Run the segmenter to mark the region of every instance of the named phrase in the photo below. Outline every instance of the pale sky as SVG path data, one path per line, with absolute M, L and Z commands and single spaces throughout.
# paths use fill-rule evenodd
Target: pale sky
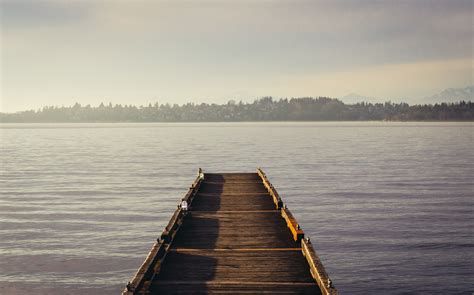
M 7 112 L 38 108 L 48 105 L 68 106 L 76 103 L 97 105 L 101 102 L 142 105 L 157 101 L 161 103 L 210 102 L 224 103 L 231 99 L 249 101 L 262 96 L 285 97 L 318 96 L 340 97 L 352 93 L 410 102 L 418 98 L 432 95 L 451 87 L 465 87 L 473 84 L 473 1 L 443 0 L 405 1 L 149 1 L 0 0 L 1 16 L 1 90 L 0 111 Z

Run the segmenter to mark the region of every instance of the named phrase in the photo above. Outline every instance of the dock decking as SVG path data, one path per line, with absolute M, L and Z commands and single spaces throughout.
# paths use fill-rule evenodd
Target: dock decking
M 186 294 L 227 293 L 316 294 L 337 294 L 310 242 L 290 212 L 286 207 L 262 170 L 258 169 L 256 173 L 204 173 L 200 170 L 197 178 L 190 188 L 184 199 L 190 207 L 186 210 L 179 206 L 161 236 L 153 246 L 145 261 L 132 280 L 126 287 L 122 294 Z

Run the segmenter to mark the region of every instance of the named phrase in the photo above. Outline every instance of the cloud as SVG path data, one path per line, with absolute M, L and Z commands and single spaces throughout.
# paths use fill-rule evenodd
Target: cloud
M 204 99 L 223 97 L 230 93 L 284 96 L 319 95 L 340 96 L 352 92 L 384 97 L 410 97 L 434 93 L 441 89 L 457 86 L 472 78 L 473 42 L 472 1 L 271 1 L 49 1 L 0 1 L 2 13 L 1 71 L 2 95 L 3 104 L 12 109 L 20 98 L 25 106 L 35 97 L 39 105 L 59 102 L 65 97 L 99 99 L 104 96 L 134 100 L 137 96 L 160 97 L 185 101 L 192 97 Z
M 73 1 L 60 1 L 56 0 L 42 1 L 2 0 L 4 1 L 0 1 L 1 21 L 3 30 L 26 29 L 24 28 L 35 29 L 44 26 L 51 26 L 55 25 L 60 26 L 68 25 L 87 20 L 87 17 L 90 15 L 91 9 L 87 2 Z
M 96 35 L 100 46 L 100 39 L 110 40 L 112 45 L 116 39 L 126 40 L 161 50 L 184 51 L 191 47 L 199 54 L 216 55 L 229 59 L 241 57 L 260 58 L 267 56 L 279 59 L 285 58 L 294 59 L 297 66 L 305 65 L 312 67 L 330 59 L 336 64 L 364 64 L 395 63 L 469 57 L 473 55 L 472 40 L 472 1 L 399 1 L 395 2 L 365 1 L 301 1 L 297 2 L 281 1 L 127 1 L 57 1 L 5 2 L 2 7 L 5 12 L 3 23 L 5 37 L 10 35 L 9 30 L 20 27 L 27 28 L 33 33 L 45 26 L 56 26 L 59 30 L 50 32 L 61 39 L 61 32 L 68 27 L 78 40 L 90 41 L 89 35 Z M 24 38 L 16 31 L 16 38 Z M 307 57 L 302 63 L 297 59 Z M 5 46 L 9 46 L 7 37 Z
M 214 54 L 213 47 L 217 53 L 228 52 L 233 56 L 223 56 L 228 59 L 237 58 L 242 55 L 249 56 L 297 59 L 302 56 L 307 57 L 304 62 L 296 64 L 314 66 L 329 58 L 335 63 L 356 64 L 396 63 L 451 58 L 464 58 L 472 56 L 472 37 L 474 33 L 472 25 L 472 1 L 400 1 L 396 2 L 352 1 L 304 1 L 296 2 L 282 1 L 228 2 L 220 1 L 152 2 L 140 1 L 138 2 L 105 2 L 95 7 L 94 14 L 97 28 L 131 38 L 146 40 L 157 40 L 159 44 L 172 44 L 178 51 L 192 46 L 196 51 L 207 51 L 209 55 Z

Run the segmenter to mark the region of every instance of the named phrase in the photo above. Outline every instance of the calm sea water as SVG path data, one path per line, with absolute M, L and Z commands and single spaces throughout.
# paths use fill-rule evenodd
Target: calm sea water
M 340 294 L 471 294 L 474 290 L 474 139 L 474 123 L 395 123 L 371 122 L 362 123 L 115 124 L 42 124 L 0 125 L 0 294 L 117 294 L 134 273 L 169 219 L 179 199 L 184 195 L 200 167 L 209 172 L 252 171 L 261 166 L 312 240 Z

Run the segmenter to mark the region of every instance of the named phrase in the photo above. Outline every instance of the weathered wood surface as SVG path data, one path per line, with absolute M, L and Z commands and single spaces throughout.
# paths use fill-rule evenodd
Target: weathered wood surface
M 200 174 L 185 197 L 191 208 L 186 212 L 178 208 L 158 241 L 137 274 L 124 291 L 124 294 L 186 294 L 225 293 L 314 294 L 337 294 L 311 244 L 303 239 L 304 233 L 288 209 L 284 207 L 280 197 L 260 168 L 256 173 L 246 173 Z

